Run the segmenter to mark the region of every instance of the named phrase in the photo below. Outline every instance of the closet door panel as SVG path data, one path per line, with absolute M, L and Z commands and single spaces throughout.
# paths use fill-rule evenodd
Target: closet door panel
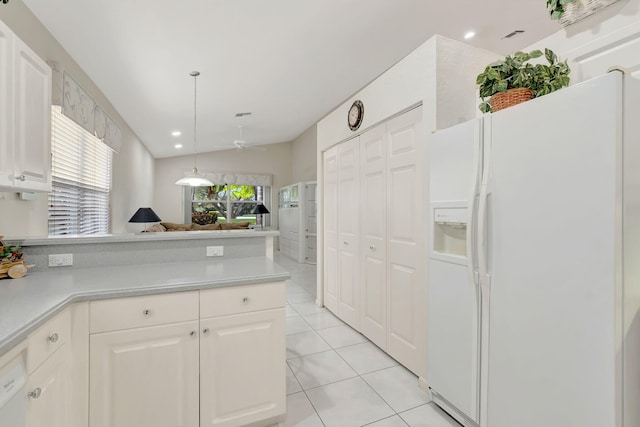
M 324 288 L 324 303 L 327 308 L 337 314 L 338 302 L 338 274 L 339 270 L 338 261 L 339 258 L 338 249 L 338 164 L 337 157 L 338 151 L 337 147 L 334 147 L 323 154 L 323 187 L 324 213 L 323 217 L 324 225 L 323 272 Z
M 388 317 L 387 352 L 416 374 L 424 376 L 426 368 L 426 316 L 427 292 L 426 275 L 427 253 L 426 247 L 427 235 L 427 185 L 425 149 L 425 138 L 422 125 L 422 108 L 417 108 L 391 120 L 387 124 L 387 202 L 387 279 Z
M 339 264 L 340 271 L 338 297 L 338 316 L 344 321 L 356 329 L 360 330 L 360 297 L 358 252 L 359 242 L 360 209 L 359 196 L 359 139 L 357 138 L 338 145 L 338 242 Z
M 385 125 L 381 125 L 360 136 L 361 179 L 361 245 L 361 298 L 362 302 L 361 317 L 361 332 L 382 349 L 386 348 L 387 334 L 387 305 L 386 238 L 386 209 L 385 160 L 386 150 Z

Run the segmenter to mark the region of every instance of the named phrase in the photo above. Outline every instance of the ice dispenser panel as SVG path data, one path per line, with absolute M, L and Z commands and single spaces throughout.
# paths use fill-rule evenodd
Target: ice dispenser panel
M 433 246 L 433 250 L 435 254 L 460 256 L 466 257 L 467 253 L 467 207 L 444 207 L 434 209 Z

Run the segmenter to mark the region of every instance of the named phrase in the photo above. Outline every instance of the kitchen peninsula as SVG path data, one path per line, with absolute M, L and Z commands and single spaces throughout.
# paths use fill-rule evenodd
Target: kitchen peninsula
M 285 281 L 290 274 L 272 261 L 273 231 L 251 231 L 165 233 L 161 236 L 129 235 L 82 238 L 6 239 L 12 243 L 23 244 L 28 263 L 44 264 L 21 279 L 0 281 L 0 371 L 17 360 L 23 364 L 28 378 L 25 393 L 30 392 L 27 407 L 27 425 L 75 427 L 165 425 L 198 426 L 270 425 L 285 413 Z M 74 266 L 46 268 L 47 255 L 64 253 L 73 252 Z M 223 247 L 223 257 L 207 257 L 207 246 L 214 244 Z

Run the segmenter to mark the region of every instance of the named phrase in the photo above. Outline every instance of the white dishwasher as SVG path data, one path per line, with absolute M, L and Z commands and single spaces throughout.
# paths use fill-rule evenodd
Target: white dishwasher
M 18 357 L 6 365 L 0 371 L 0 426 L 23 427 L 26 425 L 26 391 L 25 387 L 26 383 L 26 373 L 22 357 Z

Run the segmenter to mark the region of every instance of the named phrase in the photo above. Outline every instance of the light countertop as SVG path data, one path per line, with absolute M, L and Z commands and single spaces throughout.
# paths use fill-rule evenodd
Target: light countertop
M 281 281 L 290 278 L 289 273 L 267 257 L 253 257 L 206 261 L 116 266 L 80 269 L 73 269 L 51 272 L 31 273 L 20 279 L 0 279 L 0 355 L 5 353 L 28 336 L 34 330 L 64 308 L 74 302 L 92 300 L 234 286 Z
M 271 237 L 276 237 L 280 235 L 278 230 L 243 229 L 241 230 L 214 230 L 210 231 L 204 230 L 165 232 L 157 232 L 117 234 L 92 235 L 41 237 L 6 237 L 4 240 L 8 243 L 24 246 L 62 245 L 75 244 L 116 243 L 145 242 L 176 240 L 217 239 L 242 238 Z

